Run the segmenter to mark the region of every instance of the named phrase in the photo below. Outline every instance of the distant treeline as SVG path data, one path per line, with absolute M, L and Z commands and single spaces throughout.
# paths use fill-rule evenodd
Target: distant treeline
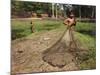
M 44 3 L 40 2 L 42 3 L 38 2 L 28 2 L 24 1 L 26 2 L 22 1 L 16 1 L 12 0 L 11 3 L 11 9 L 12 13 L 11 11 L 12 18 L 20 17 L 24 17 L 22 18 L 27 17 L 45 17 L 43 18 L 47 17 L 58 18 L 62 18 L 67 17 L 67 15 L 68 11 L 73 9 L 77 18 L 86 18 L 95 19 L 96 15 L 95 17 L 96 13 L 96 6 L 92 6 L 80 5 L 63 4 L 53 3 Z

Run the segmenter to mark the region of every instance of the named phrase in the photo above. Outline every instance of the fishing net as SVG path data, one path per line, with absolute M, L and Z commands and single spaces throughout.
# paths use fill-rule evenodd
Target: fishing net
M 81 47 L 81 45 L 77 39 L 76 39 L 75 35 L 75 31 L 71 29 L 73 28 L 69 27 L 65 30 L 65 31 L 61 37 L 54 45 L 43 52 L 43 60 L 49 64 L 55 67 L 60 67 L 60 68 L 65 66 L 66 65 L 72 63 L 70 62 L 75 62 L 77 64 L 76 60 L 75 60 L 78 54 L 80 54 L 80 52 L 84 51 Z

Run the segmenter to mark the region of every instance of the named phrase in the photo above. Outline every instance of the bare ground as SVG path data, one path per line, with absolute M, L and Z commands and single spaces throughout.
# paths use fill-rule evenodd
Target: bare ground
M 49 48 L 57 42 L 62 35 L 62 33 L 65 31 L 55 30 L 51 30 L 53 31 L 44 32 L 46 33 L 42 32 L 38 34 L 33 34 L 25 38 L 23 38 L 16 40 L 12 41 L 11 54 L 12 62 L 11 67 L 12 65 L 12 73 L 16 74 L 19 73 L 32 73 L 43 72 L 47 72 L 64 71 L 72 71 L 79 70 L 79 68 L 76 61 L 75 62 L 75 58 L 73 54 L 67 51 L 66 47 L 60 47 L 59 49 L 59 46 L 63 45 L 60 43 L 58 43 L 57 47 L 48 52 Z

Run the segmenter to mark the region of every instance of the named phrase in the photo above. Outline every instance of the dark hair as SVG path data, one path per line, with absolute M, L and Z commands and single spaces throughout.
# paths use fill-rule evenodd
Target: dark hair
M 74 10 L 69 10 L 67 15 L 69 18 L 72 13 L 74 16 Z

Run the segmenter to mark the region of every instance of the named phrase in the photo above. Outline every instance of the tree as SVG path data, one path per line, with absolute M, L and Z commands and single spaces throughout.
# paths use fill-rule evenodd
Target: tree
M 32 2 L 18 1 L 12 0 L 11 3 L 11 12 L 12 10 L 11 14 L 15 16 L 30 17 L 32 13 L 35 13 L 39 15 L 44 14 L 48 14 L 49 16 L 50 17 L 55 18 L 55 16 L 57 20 L 58 16 L 59 15 L 63 17 L 67 17 L 68 12 L 73 9 L 75 10 L 75 13 L 76 17 L 83 18 L 95 18 L 95 13 L 96 15 L 95 10 L 96 10 L 95 6 L 91 6 L 81 5 L 77 5 L 65 4 L 51 3 L 46 3 L 36 2 Z
M 52 18 L 54 18 L 54 3 L 52 3 Z
M 79 17 L 81 20 L 81 6 L 79 6 Z

